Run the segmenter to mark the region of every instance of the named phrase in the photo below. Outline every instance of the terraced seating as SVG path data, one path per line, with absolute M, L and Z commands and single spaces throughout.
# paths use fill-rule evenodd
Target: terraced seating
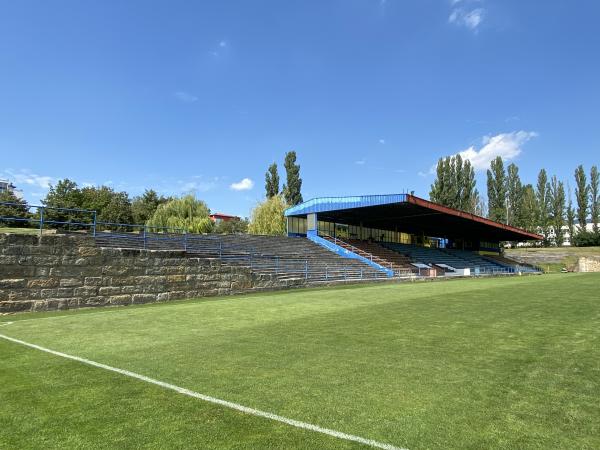
M 383 245 L 387 248 L 407 256 L 411 260 L 416 263 L 430 264 L 444 264 L 456 269 L 463 269 L 469 267 L 468 263 L 464 260 L 444 252 L 439 249 L 420 247 L 415 245 L 394 243 L 384 243 Z
M 303 278 L 311 282 L 345 280 L 376 279 L 387 278 L 386 274 L 360 261 L 344 258 L 304 238 L 294 238 L 282 236 L 226 235 L 209 234 L 205 235 L 192 234 L 139 233 L 100 232 L 96 237 L 96 245 L 107 247 L 158 250 L 180 250 L 191 256 L 213 259 L 219 259 L 222 263 L 251 269 L 253 273 L 271 275 L 281 279 L 294 279 Z
M 455 269 L 464 269 L 469 268 L 472 273 L 488 274 L 509 273 L 514 272 L 514 268 L 510 265 L 506 265 L 473 252 L 463 250 L 447 249 L 429 248 L 406 244 L 388 243 L 383 244 L 388 248 L 408 256 L 412 261 L 432 265 L 449 266 Z
M 541 273 L 543 270 L 538 267 L 528 264 L 514 260 L 505 256 L 496 255 L 492 256 L 492 255 L 487 256 L 486 254 L 485 258 L 496 262 L 503 265 L 513 268 L 515 272 L 530 273 Z
M 349 240 L 348 243 L 365 252 L 376 257 L 381 261 L 382 261 L 384 266 L 392 268 L 396 274 L 411 274 L 419 272 L 411 263 L 411 259 L 397 252 L 395 252 L 377 243 L 360 240 Z

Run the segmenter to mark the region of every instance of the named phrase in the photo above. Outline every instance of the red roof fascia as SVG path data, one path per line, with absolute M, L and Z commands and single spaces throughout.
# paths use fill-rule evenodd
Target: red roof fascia
M 452 208 L 428 201 L 412 195 L 407 195 L 407 202 L 442 213 L 452 215 L 484 224 L 515 233 L 517 233 L 527 237 L 532 240 L 542 240 L 543 236 L 515 227 L 504 224 L 470 213 Z

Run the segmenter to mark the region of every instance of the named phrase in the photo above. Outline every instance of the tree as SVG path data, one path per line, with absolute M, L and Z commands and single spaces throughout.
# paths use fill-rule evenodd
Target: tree
M 10 218 L 24 219 L 28 219 L 31 217 L 28 206 L 26 201 L 17 197 L 11 190 L 0 192 L 0 202 L 11 203 L 11 205 L 4 205 L 0 204 L 0 217 L 4 217 L 0 222 L 0 227 L 4 226 L 19 227 L 24 227 L 28 226 L 28 222 L 19 220 L 10 220 Z
M 470 161 L 462 159 L 461 154 L 449 157 L 439 159 L 436 170 L 437 174 L 436 179 L 431 186 L 430 197 L 431 201 L 453 208 L 462 210 L 473 213 L 477 210 L 479 200 L 479 196 L 476 187 L 475 173 Z
M 599 172 L 597 166 L 592 166 L 590 174 L 590 213 L 591 219 L 593 226 L 593 230 L 594 234 L 600 234 L 600 232 L 598 224 L 600 220 L 600 191 L 599 193 L 600 185 L 600 177 Z
M 205 202 L 198 200 L 192 195 L 187 195 L 183 197 L 174 199 L 166 203 L 159 205 L 151 218 L 147 222 L 148 228 L 156 227 L 156 231 L 164 231 L 163 228 L 178 229 L 193 233 L 207 233 L 213 231 L 213 223 L 209 217 L 210 211 Z
M 557 176 L 553 176 L 551 181 L 550 188 L 552 225 L 555 236 L 555 244 L 560 247 L 564 241 L 563 227 L 565 222 L 565 191 L 563 182 L 557 180 Z
M 576 233 L 575 230 L 575 221 L 576 215 L 575 211 L 573 207 L 572 197 L 572 193 L 571 188 L 569 184 L 567 184 L 568 200 L 568 204 L 566 212 L 566 218 L 569 235 L 570 244 L 574 246 L 574 241 Z
M 258 235 L 283 235 L 286 231 L 286 223 L 284 213 L 288 206 L 281 195 L 277 195 L 260 203 L 252 210 L 250 223 L 248 227 L 248 233 Z
M 153 215 L 159 205 L 166 203 L 173 199 L 170 197 L 159 196 L 154 190 L 150 189 L 145 191 L 142 195 L 134 198 L 131 206 L 134 224 L 145 224 Z
M 590 188 L 587 183 L 586 176 L 583 166 L 579 165 L 575 172 L 575 176 L 576 186 L 575 193 L 577 204 L 577 215 L 579 223 L 580 231 L 585 231 L 586 229 L 588 209 L 588 197 L 590 190 Z
M 436 169 L 436 178 L 431 186 L 430 197 L 431 201 L 450 207 L 454 196 L 452 191 L 453 191 L 454 178 L 452 177 L 451 162 L 451 157 L 444 158 L 439 158 Z
M 273 197 L 279 194 L 279 188 L 280 180 L 279 178 L 277 165 L 274 161 L 274 163 L 270 165 L 266 173 L 265 177 L 265 181 L 266 197 L 269 198 Z
M 44 200 L 42 200 L 42 204 L 50 208 L 44 211 L 44 216 L 45 220 L 53 222 L 52 226 L 58 228 L 65 227 L 64 223 L 91 223 L 93 219 L 93 214 L 74 211 L 69 211 L 53 208 L 82 209 L 82 192 L 74 181 L 66 178 L 58 181 L 55 186 L 51 185 L 49 190 Z
M 549 230 L 550 220 L 549 216 L 550 204 L 550 198 L 549 191 L 550 189 L 545 169 L 541 169 L 539 173 L 536 187 L 537 209 L 537 224 L 544 238 L 543 245 L 547 246 L 549 243 Z
M 535 191 L 531 184 L 527 184 L 522 189 L 520 209 L 521 213 L 519 222 L 521 227 L 531 232 L 537 232 L 538 206 Z
M 221 234 L 244 234 L 248 232 L 248 228 L 249 222 L 247 218 L 243 219 L 236 218 L 234 219 L 220 222 L 215 225 L 214 232 Z
M 286 170 L 286 183 L 283 188 L 284 198 L 288 205 L 293 206 L 303 202 L 301 191 L 302 181 L 300 177 L 300 166 L 296 162 L 296 151 L 291 151 L 286 153 L 285 157 L 284 166 Z
M 507 169 L 506 189 L 507 193 L 506 200 L 507 198 L 507 225 L 522 226 L 521 219 L 522 214 L 521 210 L 523 190 L 519 174 L 519 168 L 512 162 Z
M 490 168 L 487 172 L 487 183 L 488 197 L 489 217 L 490 219 L 498 222 L 506 222 L 506 176 L 503 163 L 502 158 L 498 156 L 491 163 Z
M 113 229 L 117 227 L 115 224 L 133 224 L 132 205 L 129 196 L 126 192 L 117 192 L 113 189 L 107 186 L 103 186 L 95 187 L 91 186 L 80 189 L 80 201 L 79 208 L 87 210 L 96 211 L 96 218 L 97 222 L 104 223 L 106 228 Z M 129 227 L 119 227 L 117 228 L 127 231 L 134 231 Z

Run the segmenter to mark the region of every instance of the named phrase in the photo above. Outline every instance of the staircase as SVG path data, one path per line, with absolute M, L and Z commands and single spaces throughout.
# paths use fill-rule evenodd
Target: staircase
M 322 238 L 348 251 L 358 255 L 384 268 L 392 270 L 394 275 L 403 276 L 411 276 L 416 272 L 410 264 L 410 260 L 399 254 L 378 245 L 358 240 L 351 240 L 345 241 L 323 234 Z

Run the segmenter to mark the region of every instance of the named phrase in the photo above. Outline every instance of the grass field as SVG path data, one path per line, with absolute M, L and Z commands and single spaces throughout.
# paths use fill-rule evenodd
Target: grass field
M 39 234 L 39 228 L 32 228 L 12 227 L 8 227 L 0 226 L 0 233 L 22 234 L 34 235 Z
M 535 277 L 479 279 L 429 283 L 391 284 L 284 292 L 112 309 L 7 316 L 0 318 L 0 334 L 127 370 L 211 396 L 316 425 L 407 449 L 600 449 L 600 274 L 568 274 Z M 132 378 L 0 339 L 0 448 L 191 448 L 214 449 L 356 449 L 368 446 L 243 413 L 193 398 Z

